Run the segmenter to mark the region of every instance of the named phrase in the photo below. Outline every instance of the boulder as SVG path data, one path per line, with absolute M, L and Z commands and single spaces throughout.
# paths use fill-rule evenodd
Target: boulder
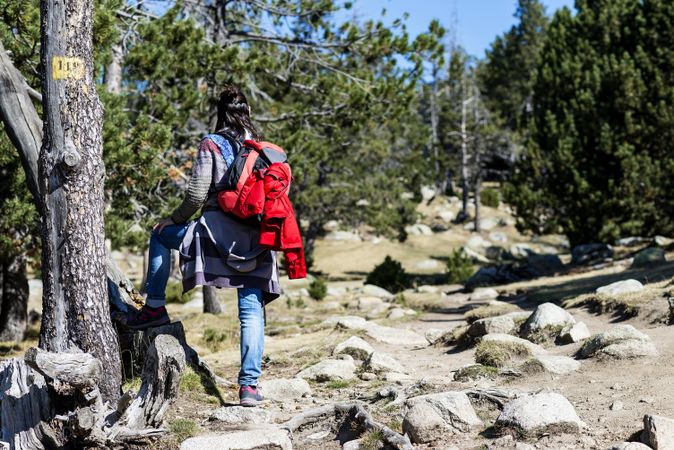
M 486 239 L 479 235 L 477 235 L 472 237 L 466 242 L 465 246 L 481 253 L 485 251 L 488 247 L 492 246 L 492 242 Z
M 531 315 L 523 325 L 523 333 L 525 337 L 530 337 L 536 334 L 542 333 L 555 337 L 560 334 L 563 329 L 571 326 L 576 323 L 575 319 L 564 309 L 552 303 L 543 303 L 537 307 Z
M 640 237 L 632 236 L 634 237 L 629 237 L 618 239 L 615 243 L 616 246 L 627 247 L 632 247 L 640 245 L 649 241 L 649 239 L 644 237 Z
M 647 248 L 640 251 L 634 256 L 633 261 L 631 265 L 632 268 L 639 268 L 652 266 L 661 264 L 666 262 L 665 252 L 662 248 L 652 247 L 651 248 Z
M 564 375 L 579 370 L 581 366 L 580 362 L 570 357 L 553 355 L 539 354 L 541 355 L 536 355 L 529 361 L 541 366 L 544 371 L 556 375 Z
M 425 224 L 418 223 L 416 224 L 405 227 L 405 231 L 408 235 L 413 236 L 432 236 L 433 234 L 431 227 Z
M 260 424 L 268 423 L 272 420 L 269 411 L 261 408 L 251 408 L 240 406 L 229 406 L 227 407 L 222 407 L 215 410 L 210 414 L 209 419 L 211 421 L 216 421 L 227 425 Z M 267 395 L 265 391 L 265 398 Z
M 443 392 L 443 393 L 423 395 L 408 399 L 406 403 L 407 409 L 403 423 L 403 432 L 408 434 L 414 443 L 425 443 L 435 441 L 442 433 L 468 432 L 484 425 L 476 414 L 467 395 L 462 392 Z
M 498 298 L 499 292 L 492 288 L 478 288 L 473 291 L 470 296 L 470 301 L 483 301 L 492 300 Z
M 441 439 L 445 433 L 452 433 L 441 416 L 429 403 L 421 402 L 411 407 L 405 416 L 402 425 L 403 432 L 409 436 L 411 442 L 418 444 L 431 443 Z
M 364 329 L 368 335 L 377 341 L 393 345 L 409 346 L 416 347 L 424 347 L 428 345 L 428 343 L 425 337 L 413 331 L 405 329 L 388 327 L 368 322 L 368 326 Z
M 609 449 L 611 450 L 653 450 L 652 448 L 644 444 L 637 442 L 624 442 L 622 443 L 614 446 Z
M 427 202 L 431 200 L 435 197 L 436 193 L 436 189 L 432 186 L 421 186 L 420 191 L 421 197 L 424 202 Z
M 669 418 L 653 415 L 646 415 L 644 418 L 644 429 L 641 440 L 646 443 L 655 450 L 670 450 L 674 449 L 674 420 Z
M 387 316 L 388 319 L 393 320 L 398 320 L 406 316 L 408 316 L 407 315 L 403 309 L 399 308 L 395 308 L 391 310 Z
M 529 317 L 530 313 L 525 311 L 509 313 L 499 316 L 480 319 L 472 323 L 468 330 L 468 335 L 474 338 L 480 337 L 489 334 L 510 334 L 514 335 L 518 334 L 523 321 L 524 321 Z
M 475 250 L 469 247 L 463 247 L 462 249 L 462 253 L 468 258 L 470 258 L 473 262 L 478 263 L 488 263 L 491 261 L 487 257 Z
M 361 338 L 356 336 L 353 336 L 345 341 L 337 345 L 333 351 L 333 355 L 347 354 L 356 359 L 365 360 L 375 351 L 370 344 Z
M 365 284 L 360 290 L 363 294 L 367 296 L 378 297 L 384 299 L 389 299 L 395 297 L 392 293 L 385 289 L 381 287 L 374 285 L 369 284 Z
M 333 316 L 324 320 L 321 324 L 322 327 L 327 328 L 337 327 L 341 328 L 357 330 L 362 330 L 366 328 L 368 323 L 367 320 L 362 317 L 356 316 Z
M 512 257 L 516 259 L 526 259 L 529 255 L 534 253 L 533 248 L 529 244 L 523 243 L 519 243 L 510 245 L 509 252 Z
M 563 269 L 564 265 L 559 256 L 555 254 L 541 254 L 531 253 L 526 257 L 527 264 L 541 273 L 546 274 L 552 274 Z
M 565 330 L 561 333 L 559 337 L 560 343 L 567 344 L 580 342 L 590 337 L 591 335 L 587 326 L 584 322 L 578 322 L 570 328 Z
M 287 430 L 283 430 L 272 426 L 267 426 L 243 430 L 209 434 L 193 437 L 186 440 L 180 445 L 180 450 L 292 450 L 293 447 Z
M 526 436 L 539 436 L 546 433 L 580 432 L 586 426 L 577 414 L 570 402 L 562 395 L 555 393 L 541 393 L 519 397 L 506 404 L 503 410 L 498 417 L 494 425 L 497 430 L 514 430 Z
M 355 439 L 357 440 L 353 440 L 345 442 L 342 446 L 342 450 L 360 450 L 362 441 L 361 439 Z
M 512 283 L 532 279 L 543 275 L 542 273 L 525 263 L 516 262 L 489 267 L 482 267 L 466 281 L 465 286 L 468 290 L 481 286 L 491 286 Z
M 601 243 L 592 243 L 577 246 L 572 249 L 572 259 L 571 263 L 575 265 L 592 264 L 602 262 L 608 258 L 612 258 L 614 253 L 612 247 L 609 245 Z
M 280 378 L 261 381 L 259 387 L 262 394 L 266 399 L 283 402 L 297 399 L 311 395 L 312 392 L 309 384 L 305 379 L 299 378 L 284 379 Z
M 508 242 L 508 238 L 506 234 L 502 232 L 491 232 L 489 235 L 489 239 L 493 242 L 502 243 L 506 243 Z
M 596 289 L 596 293 L 599 294 L 610 296 L 633 293 L 639 292 L 643 290 L 644 286 L 638 281 L 633 279 L 629 279 L 612 283 L 601 287 Z
M 391 372 L 407 374 L 408 372 L 402 365 L 402 364 L 388 354 L 378 352 L 374 352 L 368 358 L 364 366 L 366 370 L 376 373 Z
M 344 359 L 327 359 L 305 369 L 298 373 L 297 377 L 321 382 L 335 380 L 351 380 L 355 378 L 356 367 L 352 360 Z
M 440 262 L 434 259 L 427 259 L 419 262 L 415 264 L 415 268 L 422 270 L 431 270 L 438 269 L 440 266 Z
M 424 336 L 430 344 L 434 344 L 444 335 L 446 331 L 441 329 L 435 328 L 431 328 L 427 330 L 426 331 L 424 335 Z
M 654 244 L 660 247 L 668 247 L 674 243 L 674 239 L 673 239 L 657 235 L 654 239 Z
M 481 342 L 493 342 L 506 344 L 518 344 L 522 346 L 527 348 L 532 355 L 546 354 L 548 352 L 541 346 L 524 339 L 511 335 L 507 334 L 493 333 L 495 334 L 488 334 L 482 337 Z
M 447 223 L 451 223 L 456 217 L 456 215 L 454 211 L 448 210 L 443 210 L 436 213 L 435 218 Z
M 363 240 L 357 233 L 353 231 L 348 231 L 337 230 L 327 233 L 323 240 L 330 241 L 337 241 L 339 242 L 344 241 L 348 241 L 359 242 Z
M 381 298 L 368 296 L 366 297 L 360 297 L 358 300 L 358 310 L 369 311 L 381 308 L 384 302 Z
M 622 359 L 652 356 L 657 356 L 658 352 L 649 336 L 639 331 L 630 325 L 618 325 L 602 333 L 593 336 L 587 340 L 578 352 L 578 357 L 585 358 L 600 356 L 609 357 L 617 359 Z
M 420 286 L 419 286 L 415 289 L 417 293 L 434 294 L 439 292 L 439 288 L 437 286 L 427 285 L 422 285 Z

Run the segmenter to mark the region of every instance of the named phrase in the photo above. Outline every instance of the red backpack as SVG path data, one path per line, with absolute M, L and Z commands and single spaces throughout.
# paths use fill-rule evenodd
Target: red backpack
M 260 142 L 253 140 L 245 140 L 242 144 L 235 139 L 228 139 L 235 150 L 235 158 L 228 168 L 225 177 L 225 188 L 218 195 L 218 202 L 223 211 L 244 219 L 262 215 L 264 210 L 265 198 L 264 187 L 262 181 L 266 170 L 274 163 L 288 164 L 286 153 L 281 147 L 269 142 Z

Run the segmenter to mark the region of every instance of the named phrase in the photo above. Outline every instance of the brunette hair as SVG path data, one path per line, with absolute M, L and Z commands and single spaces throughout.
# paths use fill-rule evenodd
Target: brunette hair
M 237 85 L 227 84 L 221 91 L 217 105 L 217 114 L 216 133 L 226 133 L 238 139 L 242 139 L 246 134 L 246 130 L 250 133 L 253 139 L 259 140 L 261 136 L 250 117 L 250 107 L 246 97 Z

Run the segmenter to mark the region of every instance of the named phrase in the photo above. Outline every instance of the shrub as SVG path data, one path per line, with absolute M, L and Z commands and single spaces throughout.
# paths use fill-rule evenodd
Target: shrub
M 498 208 L 500 200 L 500 195 L 498 190 L 494 189 L 484 189 L 480 194 L 480 203 L 485 206 L 494 208 Z
M 408 275 L 403 268 L 400 262 L 393 259 L 389 256 L 386 256 L 385 260 L 374 268 L 372 272 L 369 273 L 366 280 L 366 284 L 370 284 L 378 286 L 387 290 L 393 293 L 396 293 L 408 288 L 411 287 L 411 281 Z
M 179 303 L 184 304 L 192 300 L 194 292 L 193 290 L 183 294 L 182 282 L 174 280 L 169 280 L 165 291 L 166 295 L 166 303 Z
M 318 301 L 322 300 L 326 297 L 327 293 L 327 288 L 328 290 L 327 284 L 324 280 L 320 278 L 316 278 L 310 285 L 308 290 L 309 294 L 313 299 Z
M 446 270 L 448 283 L 463 283 L 473 274 L 474 270 L 473 264 L 470 258 L 464 253 L 462 249 L 455 249 L 449 256 L 447 263 L 447 268 Z
M 176 419 L 169 423 L 169 428 L 172 434 L 175 435 L 178 440 L 181 441 L 194 436 L 198 433 L 199 429 L 198 425 L 193 421 L 189 419 Z

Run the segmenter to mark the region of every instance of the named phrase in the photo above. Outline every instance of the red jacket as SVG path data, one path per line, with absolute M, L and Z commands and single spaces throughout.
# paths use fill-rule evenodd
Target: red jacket
M 263 246 L 278 251 L 284 251 L 287 270 L 290 279 L 306 278 L 306 265 L 302 240 L 292 205 L 288 197 L 288 193 L 292 177 L 289 165 L 282 163 L 274 163 L 265 171 L 263 180 L 265 201 L 259 242 Z

